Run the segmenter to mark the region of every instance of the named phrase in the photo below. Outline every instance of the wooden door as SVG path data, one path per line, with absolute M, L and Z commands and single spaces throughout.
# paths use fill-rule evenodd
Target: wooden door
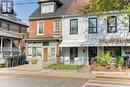
M 47 61 L 48 59 L 48 48 L 44 48 L 44 60 Z

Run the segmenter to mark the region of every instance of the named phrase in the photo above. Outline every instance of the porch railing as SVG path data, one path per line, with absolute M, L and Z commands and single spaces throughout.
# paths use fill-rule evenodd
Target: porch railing
M 6 51 L 10 51 L 10 47 L 3 47 L 3 52 Z M 14 47 L 13 48 L 13 52 L 18 51 L 19 51 L 19 49 Z M 1 48 L 0 47 L 0 49 L 1 49 Z

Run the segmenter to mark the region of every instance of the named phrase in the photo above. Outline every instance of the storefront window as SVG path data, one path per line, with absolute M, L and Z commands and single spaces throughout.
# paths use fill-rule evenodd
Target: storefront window
M 42 43 L 29 43 L 28 51 L 28 55 L 31 56 L 35 57 L 36 56 L 42 56 Z

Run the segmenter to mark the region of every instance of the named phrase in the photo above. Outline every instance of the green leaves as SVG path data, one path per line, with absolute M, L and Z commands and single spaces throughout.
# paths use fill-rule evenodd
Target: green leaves
M 107 12 L 109 15 L 109 11 L 121 11 L 128 10 L 128 13 L 130 13 L 130 4 L 125 2 L 125 0 L 89 0 L 90 4 L 91 4 L 89 8 L 88 9 L 84 9 L 83 12 L 83 14 L 91 13 L 89 14 L 94 15 L 98 15 L 96 16 L 101 15 L 102 15 L 103 12 Z
M 125 62 L 124 61 L 123 57 L 117 57 L 117 67 L 123 68 L 121 67 L 123 67 Z
M 97 58 L 99 65 L 103 66 L 107 66 L 108 62 L 111 58 L 111 57 L 110 53 L 106 53 L 106 54 L 99 53 L 96 58 Z

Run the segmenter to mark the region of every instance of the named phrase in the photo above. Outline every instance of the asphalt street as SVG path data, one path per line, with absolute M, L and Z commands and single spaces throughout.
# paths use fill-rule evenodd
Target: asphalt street
M 128 84 L 120 82 L 107 81 L 95 80 L 91 80 L 87 81 L 85 80 L 71 79 L 55 78 L 46 77 L 40 76 L 32 76 L 14 75 L 0 74 L 0 87 L 130 87 L 130 86 L 129 82 Z

